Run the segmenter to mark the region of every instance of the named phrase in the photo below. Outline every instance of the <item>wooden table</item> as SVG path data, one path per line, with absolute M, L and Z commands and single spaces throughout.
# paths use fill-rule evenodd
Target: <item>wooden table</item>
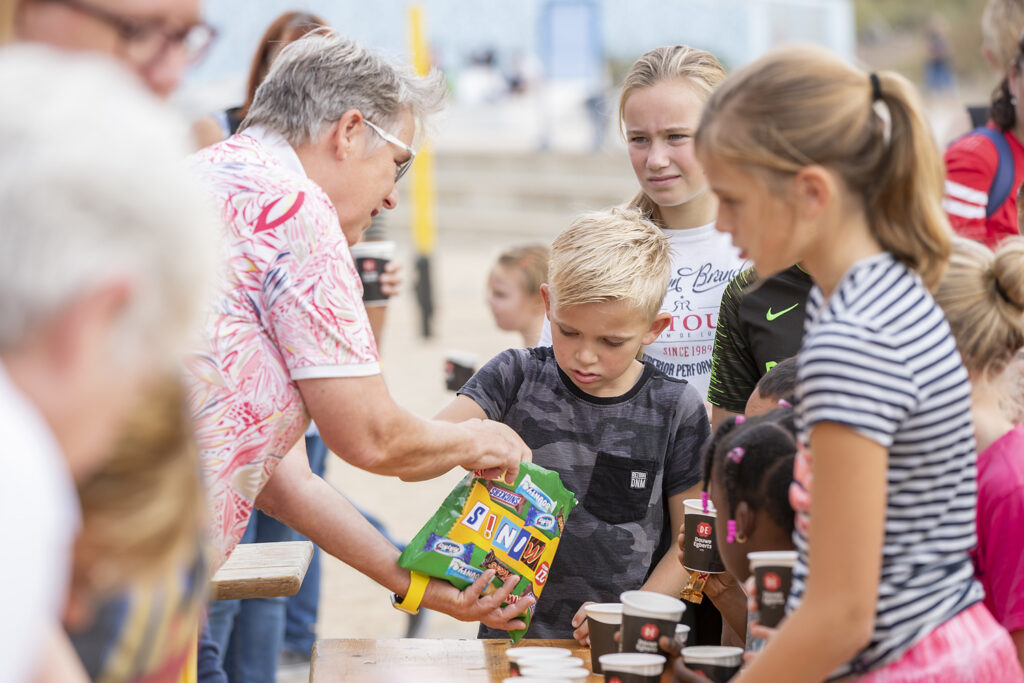
M 333 683 L 339 681 L 357 681 L 361 683 L 498 683 L 509 676 L 508 662 L 504 653 L 511 645 L 510 641 L 502 639 L 483 640 L 429 639 L 338 639 L 317 641 L 313 648 L 310 683 Z M 543 646 L 568 648 L 590 668 L 590 647 L 581 647 L 573 640 L 555 640 L 523 639 L 518 646 Z M 590 683 L 603 682 L 603 676 L 591 674 Z M 661 680 L 670 681 L 672 676 L 666 671 Z
M 313 544 L 308 541 L 239 544 L 211 580 L 212 599 L 221 600 L 287 596 L 294 595 L 301 585 L 313 553 Z

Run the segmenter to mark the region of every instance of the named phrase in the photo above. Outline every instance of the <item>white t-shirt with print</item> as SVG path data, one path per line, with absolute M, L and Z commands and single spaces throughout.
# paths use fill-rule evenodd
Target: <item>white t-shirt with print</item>
M 645 359 L 670 377 L 687 379 L 706 400 L 709 386 L 714 340 L 722 294 L 727 284 L 747 266 L 727 234 L 716 232 L 714 222 L 700 227 L 689 229 L 662 229 L 671 244 L 673 252 L 671 276 L 662 311 L 671 314 L 670 324 L 657 340 L 645 349 Z

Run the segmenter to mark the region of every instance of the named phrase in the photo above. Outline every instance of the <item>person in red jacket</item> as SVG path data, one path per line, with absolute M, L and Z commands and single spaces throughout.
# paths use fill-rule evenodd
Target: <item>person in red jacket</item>
M 952 143 L 945 153 L 947 174 L 943 205 L 952 226 L 959 234 L 993 248 L 1006 236 L 1019 234 L 1017 222 L 1017 195 L 1024 179 L 1024 112 L 1024 99 L 1018 104 L 1018 96 L 1024 94 L 1024 41 L 1021 40 L 1014 58 L 1007 64 L 1005 77 L 993 93 L 987 125 L 963 136 Z

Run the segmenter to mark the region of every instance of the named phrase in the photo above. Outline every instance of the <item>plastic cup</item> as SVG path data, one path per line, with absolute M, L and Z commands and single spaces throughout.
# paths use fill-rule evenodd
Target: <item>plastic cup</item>
M 659 683 L 667 659 L 661 655 L 635 652 L 603 655 L 600 659 L 600 663 L 603 670 L 606 683 Z
M 384 271 L 386 264 L 394 258 L 395 248 L 395 241 L 370 241 L 358 243 L 350 247 L 353 259 L 363 285 L 363 300 L 365 306 L 381 306 L 386 305 L 388 298 L 381 289 L 380 276 Z
M 698 646 L 685 648 L 681 652 L 685 665 L 689 668 L 702 673 L 713 683 L 726 683 L 738 672 L 742 661 L 743 649 L 738 647 L 712 646 Z
M 618 652 L 619 644 L 615 642 L 614 636 L 621 626 L 623 607 L 621 603 L 595 603 L 585 606 L 589 629 L 592 667 L 595 674 L 601 674 L 600 657 L 603 655 Z
M 793 568 L 797 559 L 797 551 L 765 551 L 748 553 L 751 571 L 754 576 L 757 589 L 758 621 L 761 625 L 776 628 L 785 616 L 785 610 L 791 586 Z
M 522 659 L 531 658 L 537 660 L 566 658 L 571 656 L 571 651 L 565 648 L 528 646 L 521 647 L 509 648 L 505 652 L 510 664 L 510 669 L 513 675 L 519 674 L 519 661 Z
M 692 571 L 704 573 L 724 573 L 725 567 L 718 552 L 715 531 L 717 521 L 716 510 L 709 503 L 709 511 L 705 514 L 701 499 L 685 499 L 684 504 L 684 568 Z
M 542 656 L 536 657 L 528 654 L 519 658 L 518 661 L 520 672 L 527 668 L 550 670 L 562 670 L 567 669 L 580 668 L 584 666 L 584 661 L 579 657 L 570 656 L 568 657 L 548 657 Z
M 625 653 L 637 652 L 650 654 L 657 653 L 666 657 L 670 654 L 660 649 L 659 643 L 660 636 L 674 637 L 676 628 L 685 609 L 683 602 L 675 598 L 659 593 L 648 591 L 625 591 L 620 597 L 623 607 L 620 652 Z
M 472 376 L 477 366 L 479 359 L 477 355 L 458 351 L 450 351 L 446 353 L 445 376 L 446 388 L 450 391 L 458 391 Z

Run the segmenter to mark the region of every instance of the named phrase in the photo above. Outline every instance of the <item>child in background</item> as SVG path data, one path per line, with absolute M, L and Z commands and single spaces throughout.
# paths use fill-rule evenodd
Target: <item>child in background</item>
M 1020 379 L 1011 361 L 1024 344 L 1024 238 L 1010 236 L 993 253 L 981 245 L 965 240 L 956 240 L 950 263 L 936 294 L 936 301 L 945 311 L 972 384 L 972 409 L 978 449 L 978 498 L 977 521 L 978 546 L 972 551 L 976 577 L 985 588 L 985 603 L 992 615 L 1008 630 L 1016 646 L 1018 659 L 1024 664 L 1024 551 L 1018 541 L 1024 534 L 1024 427 L 1013 423 L 1012 385 Z
M 777 363 L 758 382 L 746 403 L 744 414 L 747 418 L 771 412 L 779 407 L 792 407 L 795 401 L 796 379 L 796 355 Z
M 661 310 L 671 317 L 665 331 L 644 350 L 645 359 L 668 376 L 692 383 L 703 399 L 708 393 L 718 312 L 724 288 L 746 265 L 727 237 L 715 231 L 717 201 L 707 184 L 705 173 L 694 154 L 693 141 L 705 101 L 725 76 L 725 70 L 713 54 L 695 48 L 678 45 L 657 48 L 641 56 L 632 66 L 625 79 L 619 101 L 619 121 L 640 191 L 630 203 L 660 228 L 673 247 L 671 273 Z M 550 344 L 550 328 L 546 325 L 540 344 Z
M 556 558 L 526 636 L 534 638 L 569 638 L 582 617 L 581 606 L 585 601 L 616 602 L 622 591 L 640 588 L 677 596 L 688 577 L 670 550 L 661 557 L 654 555 L 665 528 L 676 529 L 682 524 L 683 499 L 700 494 L 700 450 L 710 431 L 702 398 L 690 384 L 667 377 L 650 364 L 635 359 L 641 346 L 652 342 L 668 323 L 668 315 L 659 312 L 669 275 L 670 245 L 659 229 L 634 209 L 614 209 L 582 215 L 555 240 L 551 251 L 549 281 L 540 289 L 554 333 L 552 347 L 507 350 L 488 362 L 437 417 L 455 422 L 473 418 L 499 420 L 513 428 L 533 451 L 533 462 L 558 472 L 564 485 L 582 502 L 567 519 Z M 480 637 L 503 637 L 503 632 L 481 628 Z
M 968 553 L 975 544 L 975 447 L 970 409 L 970 384 L 945 318 L 927 290 L 937 285 L 949 255 L 950 230 L 940 203 L 943 184 L 941 160 L 911 84 L 893 71 L 867 75 L 820 47 L 778 49 L 735 73 L 710 95 L 696 139 L 697 155 L 719 200 L 718 229 L 728 232 L 764 278 L 801 262 L 816 284 L 808 299 L 807 330 L 798 360 L 797 423 L 801 431 L 794 479 L 803 494 L 794 498 L 797 555 L 787 617 L 771 641 L 736 679 L 740 681 L 810 681 L 853 676 L 865 681 L 1021 681 L 1021 670 L 1010 638 L 985 609 Z
M 728 538 L 729 524 L 716 524 L 717 545 L 727 572 L 741 584 L 751 576 L 746 553 L 764 551 L 793 550 L 794 513 L 788 500 L 796 449 L 796 433 L 792 408 L 782 408 L 750 418 L 738 417 L 727 420 L 716 432 L 708 447 L 703 467 L 704 485 L 719 516 L 735 522 L 736 538 Z M 748 603 L 746 595 L 733 582 L 720 582 L 722 590 L 705 591 L 733 630 L 750 645 L 752 640 L 748 630 Z M 683 539 L 680 533 L 679 544 L 683 548 Z
M 549 251 L 547 245 L 537 244 L 511 248 L 500 255 L 489 275 L 487 301 L 498 329 L 517 332 L 522 336 L 524 348 L 538 346 L 545 318 L 544 302 L 540 293 L 541 285 L 547 281 Z

